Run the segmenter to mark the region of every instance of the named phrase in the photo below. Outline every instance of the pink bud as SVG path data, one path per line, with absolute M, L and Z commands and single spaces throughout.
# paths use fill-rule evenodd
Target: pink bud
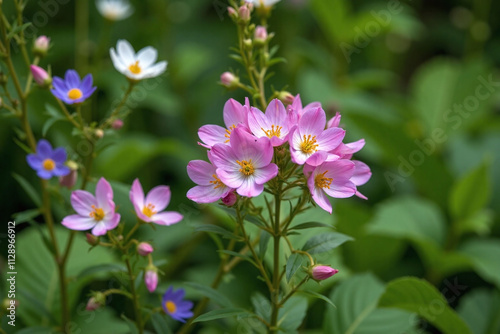
M 99 237 L 95 236 L 94 235 L 90 233 L 86 233 L 86 240 L 89 245 L 94 246 L 98 244 L 99 242 Z
M 285 91 L 281 91 L 279 94 L 278 98 L 285 104 L 291 104 L 294 102 L 295 98 L 290 92 Z
M 69 189 L 73 188 L 76 183 L 77 179 L 77 170 L 75 170 L 71 169 L 69 174 L 59 177 L 59 182 L 60 186 L 65 187 Z
M 117 119 L 113 121 L 112 126 L 113 129 L 118 130 L 122 128 L 124 124 L 123 120 L 119 119 Z
M 151 253 L 152 253 L 154 249 L 153 248 L 150 244 L 145 242 L 142 242 L 137 245 L 137 250 L 138 254 L 142 256 L 146 256 Z
M 51 83 L 52 82 L 52 78 L 50 76 L 44 69 L 40 67 L 35 65 L 31 65 L 30 67 L 32 75 L 34 80 L 39 86 L 47 88 Z
M 228 14 L 231 18 L 236 18 L 238 17 L 238 13 L 236 11 L 233 7 L 229 7 L 227 8 Z
M 324 280 L 338 273 L 338 270 L 332 268 L 328 266 L 317 265 L 312 268 L 312 271 L 311 275 L 313 279 L 318 280 Z
M 222 199 L 222 203 L 227 206 L 229 207 L 233 206 L 236 202 L 237 200 L 237 196 L 234 191 L 233 191 L 229 193 L 224 197 Z
M 250 11 L 251 13 L 249 6 L 246 4 L 240 7 L 239 7 L 238 11 L 240 19 L 245 22 L 250 20 Z
M 254 33 L 254 37 L 255 41 L 259 41 L 259 42 L 263 43 L 267 40 L 268 36 L 267 30 L 265 27 L 261 26 L 257 26 Z
M 158 276 L 156 267 L 152 266 L 149 266 L 146 270 L 144 277 L 144 280 L 146 287 L 151 293 L 155 291 L 158 283 Z
M 221 75 L 220 79 L 222 84 L 223 85 L 228 88 L 234 88 L 238 86 L 239 82 L 239 78 L 230 72 L 225 72 Z
M 40 36 L 34 41 L 33 48 L 33 52 L 38 56 L 42 57 L 46 55 L 48 50 L 50 46 L 50 40 L 51 39 L 46 36 Z
M 338 127 L 340 123 L 341 117 L 340 113 L 338 112 L 336 112 L 336 115 L 329 120 L 327 124 L 327 128 Z
M 88 301 L 87 305 L 86 306 L 86 310 L 89 311 L 93 311 L 101 307 L 101 304 L 97 302 L 95 297 L 91 297 Z

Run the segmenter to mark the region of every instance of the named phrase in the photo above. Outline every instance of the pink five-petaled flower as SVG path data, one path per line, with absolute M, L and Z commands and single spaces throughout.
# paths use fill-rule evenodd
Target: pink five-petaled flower
M 168 226 L 177 223 L 183 219 L 183 217 L 179 212 L 169 211 L 162 212 L 169 204 L 171 196 L 170 188 L 167 186 L 158 186 L 152 189 L 145 198 L 142 186 L 138 179 L 135 179 L 131 188 L 129 195 L 131 201 L 134 207 L 137 217 L 143 221 L 148 223 L 150 222 Z
M 331 162 L 326 162 L 323 164 L 314 168 L 308 178 L 307 184 L 313 199 L 320 207 L 331 214 L 332 212 L 332 207 L 326 195 L 336 198 L 346 198 L 355 195 L 356 191 L 356 185 L 350 180 L 353 175 L 355 169 L 355 165 L 352 161 L 343 159 Z
M 226 128 L 216 125 L 209 124 L 201 127 L 198 132 L 199 137 L 204 144 L 199 144 L 207 148 L 211 148 L 214 145 L 220 143 L 224 143 L 228 144 L 231 132 L 239 125 L 241 124 L 247 127 L 247 120 L 248 108 L 242 105 L 234 99 L 230 99 L 224 104 L 223 115 L 224 121 Z
M 292 161 L 300 165 L 306 163 L 313 166 L 317 166 L 321 164 L 329 158 L 337 156 L 327 153 L 336 148 L 342 141 L 345 135 L 345 130 L 336 127 L 325 130 L 326 120 L 325 111 L 321 108 L 306 111 L 299 119 L 298 125 L 289 137 L 291 157 Z
M 317 265 L 312 268 L 311 275 L 313 279 L 318 281 L 320 280 L 324 280 L 338 273 L 338 270 L 327 266 L 319 265 Z
M 264 184 L 274 177 L 278 174 L 278 168 L 276 164 L 271 163 L 273 155 L 273 149 L 270 141 L 267 137 L 257 138 L 252 135 L 241 128 L 237 128 L 231 132 L 230 141 L 230 145 L 218 144 L 213 147 L 211 151 L 212 160 L 217 168 L 216 173 L 220 180 L 229 187 L 236 189 L 237 193 L 242 196 L 251 197 L 255 197 L 262 193 L 264 188 Z
M 264 115 L 259 109 L 252 107 L 249 113 L 248 120 L 249 128 L 256 137 L 269 137 L 273 147 L 281 146 L 285 142 L 288 140 L 288 136 L 291 129 L 289 117 L 282 102 L 275 98 L 268 106 Z
M 227 187 L 218 177 L 214 166 L 208 162 L 201 160 L 193 160 L 188 163 L 187 170 L 188 175 L 194 183 L 198 184 L 198 185 L 190 189 L 187 194 L 187 198 L 197 203 L 210 203 L 218 201 L 221 198 L 226 196 L 232 189 Z M 210 151 L 208 154 L 209 159 L 212 160 Z
M 87 230 L 92 229 L 92 234 L 96 236 L 104 235 L 107 231 L 115 228 L 118 224 L 120 220 L 120 214 L 115 213 L 115 204 L 113 201 L 113 191 L 109 183 L 102 177 L 96 185 L 95 196 L 88 192 L 83 190 L 77 190 L 72 192 L 71 199 L 71 203 L 77 214 L 68 216 L 63 219 L 62 224 L 66 227 L 73 230 Z

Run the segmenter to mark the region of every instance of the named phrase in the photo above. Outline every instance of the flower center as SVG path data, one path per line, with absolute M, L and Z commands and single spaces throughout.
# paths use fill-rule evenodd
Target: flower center
M 267 137 L 271 138 L 274 136 L 280 138 L 281 134 L 282 127 L 281 126 L 277 126 L 273 125 L 272 126 L 270 130 L 264 130 L 262 127 L 261 129 L 266 133 Z
M 48 158 L 49 159 L 45 159 L 42 164 L 43 168 L 48 171 L 52 171 L 55 167 L 55 163 L 52 159 Z
M 168 313 L 172 314 L 175 313 L 177 308 L 175 303 L 169 300 L 165 304 L 166 310 L 167 308 Z
M 300 147 L 302 152 L 306 154 L 309 154 L 317 151 L 318 144 L 316 144 L 317 141 L 315 136 L 307 135 L 309 136 L 303 135 L 303 140 Z
M 254 174 L 255 170 L 251 159 L 248 161 L 245 160 L 241 161 L 237 160 L 236 162 L 242 167 L 238 170 L 242 173 L 247 176 Z
M 214 180 L 209 182 L 214 185 L 214 189 L 221 188 L 219 187 L 223 187 L 225 186 L 222 182 L 217 176 L 218 175 L 214 174 L 211 176 L 215 179 Z
M 230 140 L 230 135 L 232 131 L 236 128 L 236 125 L 232 124 L 234 125 L 231 125 L 227 130 L 226 128 L 226 132 L 225 137 L 229 139 L 225 140 L 225 143 L 228 143 Z
M 141 73 L 141 67 L 139 65 L 139 61 L 137 60 L 134 64 L 130 65 L 129 68 L 130 72 L 134 73 L 132 74 L 137 74 Z
M 156 206 L 150 203 L 143 207 L 142 213 L 148 217 L 151 217 L 153 215 L 157 213 L 158 212 L 154 210 Z
M 80 98 L 84 95 L 83 94 L 81 90 L 77 88 L 72 88 L 68 93 L 68 98 L 75 100 Z
M 102 208 L 97 208 L 95 207 L 97 206 L 93 205 L 91 206 L 93 210 L 93 211 L 88 215 L 97 221 L 101 221 L 105 216 L 104 212 Z
M 325 174 L 329 171 L 325 171 L 325 172 L 316 175 L 315 178 L 315 186 L 319 188 L 326 188 L 330 189 L 330 185 L 332 184 L 333 178 L 331 178 L 325 177 Z

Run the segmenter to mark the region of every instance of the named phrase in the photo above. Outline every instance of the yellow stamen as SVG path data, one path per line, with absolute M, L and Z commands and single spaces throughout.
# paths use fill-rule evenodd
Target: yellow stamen
M 81 90 L 77 88 L 72 88 L 68 93 L 68 98 L 75 100 L 80 98 L 84 95 L 83 94 Z
M 236 161 L 242 168 L 239 169 L 240 172 L 247 176 L 254 174 L 255 170 L 251 159 L 248 161 L 245 160 L 241 161 L 238 160 Z
M 156 206 L 150 203 L 143 207 L 142 213 L 148 217 L 151 217 L 153 215 L 157 213 L 158 212 L 154 210 Z
M 330 189 L 330 185 L 332 184 L 333 178 L 331 178 L 325 177 L 325 174 L 329 171 L 325 171 L 325 172 L 316 175 L 315 178 L 315 186 L 319 188 L 326 188 Z
M 225 142 L 226 143 L 228 143 L 230 140 L 230 135 L 232 131 L 236 128 L 236 125 L 232 124 L 234 125 L 231 125 L 227 130 L 226 128 L 226 132 L 225 137 L 228 138 Z
M 104 212 L 102 208 L 97 208 L 95 207 L 97 206 L 93 205 L 91 206 L 93 210 L 89 215 L 90 217 L 95 219 L 97 221 L 101 221 L 105 216 Z
M 168 313 L 172 314 L 175 313 L 177 308 L 175 303 L 169 300 L 169 301 L 166 302 L 165 305 L 168 312 Z
M 317 141 L 315 136 L 308 135 L 306 138 L 306 135 L 303 135 L 303 140 L 300 147 L 302 152 L 306 154 L 309 154 L 317 151 L 318 144 L 316 144 Z
M 52 159 L 48 158 L 49 159 L 45 159 L 42 164 L 43 168 L 48 171 L 52 171 L 55 167 L 55 163 Z
M 261 128 L 265 133 L 267 136 L 267 137 L 271 138 L 274 136 L 280 138 L 281 134 L 282 127 L 281 126 L 277 126 L 273 125 L 272 126 L 270 130 L 265 130 L 262 128 Z
M 139 65 L 139 61 L 137 60 L 134 64 L 130 65 L 129 68 L 130 72 L 132 72 L 134 74 L 140 74 L 141 72 L 142 71 L 140 66 Z
M 215 185 L 214 189 L 221 188 L 219 187 L 223 187 L 225 186 L 215 173 L 211 176 L 215 179 L 212 181 L 210 181 L 210 183 Z

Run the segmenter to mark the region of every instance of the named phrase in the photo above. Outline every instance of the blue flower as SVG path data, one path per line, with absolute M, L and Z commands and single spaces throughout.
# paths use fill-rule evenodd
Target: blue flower
M 67 156 L 66 151 L 61 147 L 53 149 L 50 143 L 46 140 L 43 139 L 38 142 L 37 146 L 36 153 L 30 154 L 26 157 L 27 162 L 31 168 L 35 170 L 40 178 L 49 179 L 54 176 L 64 176 L 70 173 L 70 169 L 63 164 L 66 162 Z
M 191 309 L 193 307 L 193 303 L 190 301 L 185 301 L 183 300 L 185 293 L 184 289 L 180 289 L 174 292 L 172 285 L 164 294 L 162 300 L 162 304 L 164 311 L 174 319 L 183 322 L 193 316 Z
M 92 75 L 90 74 L 86 75 L 81 81 L 78 73 L 74 70 L 66 70 L 64 81 L 61 77 L 53 77 L 53 83 L 54 89 L 51 90 L 52 94 L 67 104 L 74 104 L 81 103 L 91 96 L 97 87 L 92 87 L 93 81 Z

